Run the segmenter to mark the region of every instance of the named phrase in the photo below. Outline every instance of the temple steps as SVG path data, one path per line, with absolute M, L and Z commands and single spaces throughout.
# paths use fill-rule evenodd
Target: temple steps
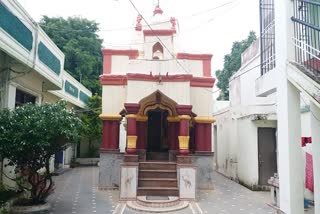
M 147 170 L 149 169 L 153 169 L 151 170 L 155 169 L 172 170 L 176 170 L 176 163 L 174 162 L 165 162 L 153 161 L 149 161 L 147 162 L 140 162 L 139 165 L 139 169 Z
M 156 196 L 156 198 L 152 198 L 155 196 L 149 196 L 151 197 L 145 196 L 138 196 L 136 201 L 129 201 L 127 202 L 127 206 L 131 209 L 141 212 L 152 213 L 166 213 L 171 212 L 169 213 L 174 213 L 179 210 L 186 209 L 189 205 L 190 204 L 186 201 L 180 201 L 178 197 L 170 196 L 171 197 L 165 196 Z
M 179 196 L 179 191 L 177 187 L 138 187 L 138 196 Z
M 155 186 L 160 187 L 177 187 L 177 179 L 175 178 L 140 178 L 138 181 L 138 186 L 143 187 L 151 187 Z
M 138 187 L 138 196 L 178 196 L 179 194 L 176 163 L 172 162 L 157 162 L 152 161 L 148 162 L 139 162 Z
M 139 178 L 177 178 L 177 171 L 175 170 L 154 170 L 150 169 L 146 170 L 140 170 L 139 168 Z

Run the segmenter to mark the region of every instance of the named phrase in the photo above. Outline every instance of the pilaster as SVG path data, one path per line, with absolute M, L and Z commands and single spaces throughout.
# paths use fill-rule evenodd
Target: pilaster
M 320 167 L 319 169 L 320 158 L 320 109 L 312 102 L 311 101 L 310 108 L 311 113 L 312 111 L 311 118 L 311 124 L 312 144 L 313 163 L 314 183 L 314 197 L 315 213 L 320 213 Z
M 195 151 L 198 152 L 212 152 L 212 123 L 215 121 L 213 117 L 196 117 L 194 118 L 195 126 Z
M 102 139 L 101 150 L 108 151 L 113 151 L 118 152 L 119 150 L 119 131 L 120 125 L 121 115 L 112 115 L 102 114 L 98 117 L 103 120 L 103 122 Z

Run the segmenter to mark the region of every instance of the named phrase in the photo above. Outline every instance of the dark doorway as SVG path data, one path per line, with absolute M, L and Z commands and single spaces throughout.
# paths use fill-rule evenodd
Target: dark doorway
M 276 129 L 274 128 L 258 128 L 258 149 L 259 155 L 258 153 L 259 169 L 259 185 L 268 185 L 267 181 L 271 177 L 277 172 L 277 156 L 276 135 Z
M 148 111 L 148 115 L 147 146 L 147 159 L 165 159 L 168 155 L 168 125 L 167 121 L 168 111 L 160 109 L 154 109 L 156 110 L 152 110 Z

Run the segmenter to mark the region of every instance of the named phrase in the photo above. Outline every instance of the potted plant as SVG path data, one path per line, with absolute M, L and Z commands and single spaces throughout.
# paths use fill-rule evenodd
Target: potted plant
M 15 177 L 10 179 L 15 181 L 19 188 L 25 192 L 24 197 L 16 202 L 14 209 L 18 213 L 23 213 L 28 210 L 37 211 L 50 208 L 46 203 L 47 198 L 54 188 L 54 184 L 50 170 L 50 161 L 54 154 L 62 150 L 66 142 L 72 143 L 77 141 L 79 136 L 79 130 L 81 122 L 72 111 L 67 110 L 65 100 L 54 104 L 46 104 L 42 105 L 26 104 L 11 111 L 4 109 L 0 110 L 0 156 L 8 158 L 8 164 L 4 167 L 11 167 L 15 172 Z

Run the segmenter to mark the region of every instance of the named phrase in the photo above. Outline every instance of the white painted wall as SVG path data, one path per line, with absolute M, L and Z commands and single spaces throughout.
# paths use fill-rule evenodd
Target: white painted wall
M 137 81 L 133 81 L 128 81 L 127 89 L 128 87 L 126 101 L 128 103 L 139 103 L 140 100 L 158 90 L 179 104 L 191 105 L 194 104 L 190 102 L 190 83 L 188 82 L 157 82 Z
M 196 77 L 203 77 L 203 66 L 202 61 L 198 60 L 183 60 L 179 59 L 179 60 L 174 59 L 166 60 L 151 60 L 151 58 L 148 60 L 139 59 L 126 61 L 118 62 L 113 63 L 112 72 L 116 72 L 113 74 L 120 74 L 120 70 L 122 72 L 121 74 L 131 73 L 135 73 L 150 74 L 151 71 L 153 75 L 165 75 L 168 73 L 169 75 L 176 74 L 191 74 Z M 127 66 L 127 70 L 124 70 L 126 66 Z M 128 65 L 125 64 L 128 63 Z
M 252 187 L 258 184 L 259 179 L 258 156 L 258 127 L 276 127 L 276 120 L 262 120 L 256 121 L 252 115 L 252 114 L 245 115 L 241 112 L 241 108 L 228 108 L 215 113 L 214 116 L 216 120 L 215 124 L 217 127 L 217 140 L 218 144 L 216 153 L 217 157 L 217 162 L 216 164 L 218 171 L 230 178 L 241 182 L 248 186 Z M 265 112 L 269 112 L 268 108 L 264 106 Z M 262 112 L 256 108 L 255 112 Z M 270 118 L 272 118 L 271 114 Z
M 212 115 L 213 103 L 212 94 L 212 90 L 208 89 L 210 88 L 195 87 L 191 87 L 191 94 L 190 92 L 191 98 L 191 102 L 193 106 L 192 111 L 199 116 L 205 116 Z
M 115 56 L 111 56 L 111 73 L 114 74 L 122 74 L 122 75 L 127 73 L 130 61 L 128 56 L 123 56 L 113 55 Z
M 103 87 L 102 85 L 102 114 L 118 114 L 124 109 L 124 105 L 123 104 L 125 103 L 127 90 L 127 86 L 112 86 L 114 85 L 108 86 L 104 85 Z
M 158 37 L 159 37 L 164 45 L 163 46 L 162 44 L 164 53 L 163 54 L 163 59 L 171 59 L 174 57 L 170 54 L 174 53 L 174 46 L 172 36 L 145 36 L 144 47 L 143 52 L 144 50 L 144 55 L 145 59 L 150 59 L 154 58 L 152 56 L 153 52 L 152 51 L 152 47 L 159 41 Z
M 241 67 L 230 79 L 229 84 L 230 98 L 231 106 L 242 105 L 242 106 L 259 105 L 272 104 L 276 102 L 276 98 L 274 94 L 264 97 L 260 97 L 256 96 L 255 88 L 255 84 L 251 84 L 257 79 L 261 76 L 260 65 L 259 67 L 260 61 L 260 54 L 257 54 L 249 61 L 243 65 Z M 247 49 L 248 50 L 254 47 L 254 44 Z

